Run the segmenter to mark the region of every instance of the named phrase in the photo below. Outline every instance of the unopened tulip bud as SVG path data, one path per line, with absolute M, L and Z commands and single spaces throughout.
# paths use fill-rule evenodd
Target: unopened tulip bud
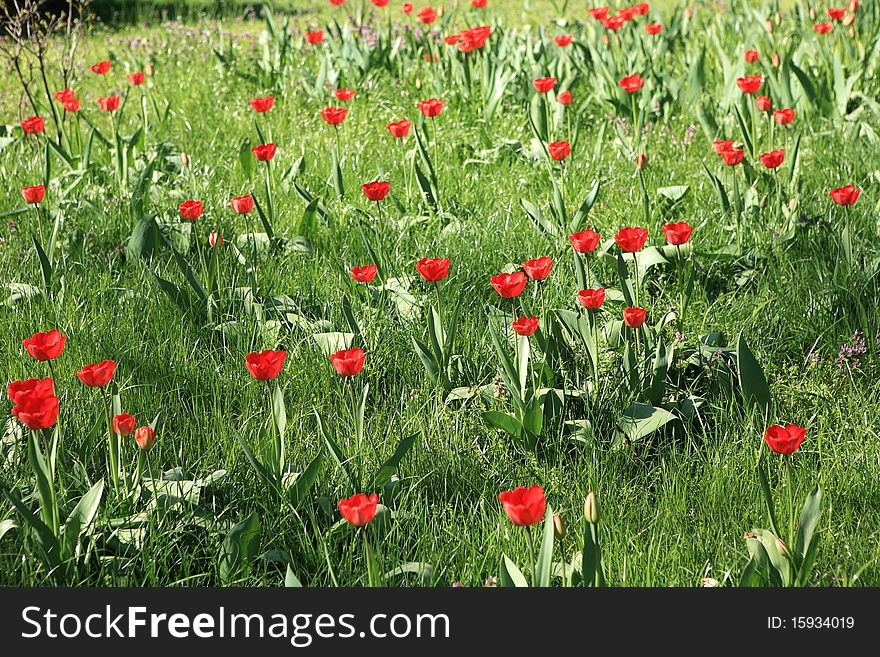
M 765 23 L 765 28 L 768 33 L 773 33 L 774 27 L 772 21 L 768 19 Z
M 781 15 L 777 10 L 774 15 L 774 22 L 778 27 L 781 23 Z
M 776 53 L 773 53 L 771 57 L 771 63 L 774 68 L 778 68 L 780 66 L 781 62 L 780 56 Z
M 153 429 L 149 426 L 141 426 L 135 432 L 135 440 L 139 448 L 143 450 L 148 450 L 153 446 L 155 438 Z
M 789 552 L 787 545 L 777 536 L 775 538 L 775 542 L 776 548 L 780 555 L 784 557 L 788 556 Z
M 152 77 L 154 74 L 154 67 L 152 63 L 151 62 L 146 64 L 144 71 L 146 75 Z
M 562 541 L 565 535 L 565 524 L 563 519 L 560 514 L 556 514 L 553 516 L 554 532 L 555 537 L 558 541 Z
M 688 19 L 692 18 L 693 14 L 693 9 L 690 7 L 686 7 L 684 11 L 686 19 L 687 18 Z
M 603 34 L 602 39 L 603 44 L 607 46 L 610 42 L 609 38 L 607 34 Z
M 600 516 L 600 511 L 597 499 L 594 492 L 591 490 L 585 500 L 584 511 L 587 521 L 594 525 L 599 523 Z
M 417 77 L 415 81 L 415 85 L 417 89 L 421 89 L 422 85 L 422 81 L 421 81 L 420 77 Z
M 788 208 L 792 211 L 796 210 L 798 206 L 798 199 L 796 198 L 791 198 L 788 203 Z
M 647 166 L 648 159 L 646 153 L 641 153 L 636 156 L 635 162 L 637 169 L 642 170 Z
M 718 587 L 719 583 L 717 579 L 709 577 L 705 577 L 700 581 L 703 587 L 711 588 Z
M 847 14 L 844 18 L 842 22 L 844 26 L 852 26 L 855 21 L 855 15 L 853 14 Z
M 854 26 L 850 26 L 850 28 L 849 33 L 851 37 L 854 37 L 856 33 L 855 30 Z
M 185 166 L 189 166 L 190 162 L 190 158 L 188 154 L 184 152 L 182 153 L 181 154 L 181 158 L 182 166 L 187 167 Z
M 221 234 L 213 230 L 209 235 L 209 243 L 212 248 L 214 248 L 222 246 L 223 238 Z
M 810 20 L 815 21 L 817 17 L 817 13 L 815 9 L 816 8 L 811 7 L 810 6 L 809 11 Z
M 859 4 L 858 5 L 858 0 L 851 0 L 851 1 L 848 6 L 849 10 L 851 13 L 855 13 L 858 8 Z

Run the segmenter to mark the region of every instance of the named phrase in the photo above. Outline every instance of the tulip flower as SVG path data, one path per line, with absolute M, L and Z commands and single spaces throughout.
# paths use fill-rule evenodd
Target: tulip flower
M 679 246 L 687 243 L 691 236 L 693 228 L 685 220 L 677 223 L 668 223 L 663 225 L 662 228 L 668 244 L 675 246 Z
M 499 494 L 498 498 L 504 511 L 512 523 L 517 526 L 531 526 L 541 521 L 545 515 L 546 507 L 546 501 L 543 488 L 537 484 L 528 488 L 518 487 L 512 491 L 506 491 Z
M 774 110 L 773 117 L 776 123 L 781 126 L 791 124 L 795 117 L 795 110 L 789 108 Z
M 759 51 L 755 50 L 746 50 L 744 56 L 746 63 L 756 63 L 759 59 Z
M 213 248 L 217 248 L 221 246 L 223 242 L 223 238 L 221 234 L 213 230 L 209 235 L 209 245 Z
M 372 0 L 372 4 L 377 7 L 382 8 L 387 6 L 389 2 L 389 0 Z
M 127 79 L 132 86 L 139 86 L 145 83 L 145 74 L 139 71 L 127 75 Z
M 28 204 L 36 205 L 43 202 L 45 194 L 45 187 L 42 185 L 37 185 L 35 186 L 27 186 L 21 188 L 21 195 Z
M 425 281 L 429 282 L 436 283 L 448 276 L 450 262 L 450 258 L 421 258 L 416 265 L 416 269 Z
M 737 85 L 744 94 L 756 94 L 763 82 L 763 75 L 755 75 L 750 76 L 740 77 L 736 79 Z
M 365 361 L 365 354 L 363 350 L 359 348 L 354 348 L 346 350 L 341 350 L 336 352 L 329 357 L 332 365 L 338 374 L 343 377 L 351 377 L 357 375 L 363 368 Z
M 375 181 L 373 182 L 362 184 L 362 189 L 365 196 L 371 201 L 379 202 L 387 196 L 390 190 L 390 184 L 386 181 Z
M 521 296 L 529 278 L 521 271 L 517 271 L 512 273 L 503 273 L 491 277 L 490 282 L 494 290 L 504 299 L 512 299 Z
M 155 436 L 153 428 L 149 426 L 140 426 L 135 432 L 135 442 L 140 449 L 145 451 L 150 449 L 153 445 L 155 440 Z
M 822 23 L 818 23 L 813 25 L 814 32 L 818 35 L 824 35 L 830 33 L 833 29 L 833 23 L 829 22 Z
M 624 77 L 619 80 L 619 86 L 624 89 L 627 93 L 633 94 L 641 89 L 645 81 L 644 78 L 636 74 L 633 74 L 628 76 Z
M 23 340 L 23 345 L 31 357 L 40 362 L 46 362 L 58 358 L 61 354 L 66 342 L 66 336 L 62 335 L 56 328 L 47 332 L 40 332 L 36 333 L 30 338 Z
M 351 270 L 352 277 L 358 282 L 363 283 L 369 283 L 373 281 L 377 275 L 378 269 L 375 264 L 368 264 L 370 265 L 356 266 L 352 267 Z
M 393 138 L 400 138 L 408 136 L 411 125 L 411 122 L 406 120 L 400 120 L 402 121 L 388 123 L 386 127 Z
M 446 101 L 441 101 L 436 98 L 431 98 L 431 99 L 419 101 L 418 106 L 420 111 L 425 117 L 432 118 L 439 116 L 443 109 Z
M 761 154 L 760 159 L 763 165 L 770 169 L 775 169 L 783 163 L 785 154 L 783 149 L 776 150 Z
M 554 38 L 555 45 L 562 47 L 566 47 L 570 45 L 573 39 L 572 35 L 559 35 Z
M 546 279 L 549 275 L 553 265 L 552 258 L 543 255 L 542 257 L 522 263 L 522 267 L 525 272 L 532 280 L 539 281 Z
M 187 200 L 179 205 L 179 211 L 182 218 L 189 221 L 195 221 L 201 217 L 204 211 L 203 202 L 196 200 Z
M 53 378 L 37 379 L 32 378 L 24 381 L 11 381 L 7 388 L 7 395 L 14 405 L 18 404 L 30 397 L 47 397 L 54 394 L 54 382 Z
M 345 102 L 350 100 L 356 95 L 356 91 L 349 89 L 337 89 L 334 93 L 336 99 L 340 100 Z
M 805 428 L 790 424 L 785 426 L 777 425 L 770 425 L 765 431 L 764 438 L 771 450 L 778 454 L 791 456 L 800 446 L 805 438 L 806 431 Z
M 111 66 L 111 61 L 103 60 L 96 64 L 90 66 L 91 71 L 99 75 L 105 75 L 110 70 Z
M 343 518 L 351 524 L 358 527 L 362 527 L 372 522 L 377 512 L 378 500 L 378 495 L 374 493 L 369 496 L 362 493 L 358 493 L 347 499 L 343 499 L 338 502 L 338 508 Z
M 80 101 L 75 98 L 70 100 L 63 103 L 63 107 L 66 112 L 75 112 L 79 111 L 80 107 Z
M 744 149 L 731 148 L 721 152 L 721 156 L 725 164 L 729 166 L 735 166 L 742 163 L 744 155 Z
M 828 8 L 827 11 L 828 16 L 833 20 L 838 21 L 842 20 L 845 17 L 847 9 L 846 7 L 842 7 L 838 8 Z
M 559 161 L 561 162 L 568 158 L 571 152 L 571 145 L 566 141 L 560 141 L 556 142 L 553 142 L 548 145 L 548 152 L 551 158 L 555 161 Z
M 601 6 L 603 7 L 590 8 L 589 12 L 592 18 L 600 21 L 606 18 L 610 10 L 610 6 Z
M 430 6 L 426 6 L 420 10 L 417 14 L 418 19 L 425 24 L 430 24 L 434 23 L 437 17 L 437 13 Z
M 486 7 L 487 5 L 487 0 L 472 0 L 471 4 L 473 8 L 481 9 Z
M 75 93 L 72 89 L 66 88 L 63 90 L 54 92 L 53 97 L 62 104 L 70 102 L 76 98 Z
M 255 379 L 261 381 L 265 381 L 275 379 L 280 373 L 286 359 L 287 353 L 282 350 L 276 351 L 267 349 L 261 352 L 255 352 L 247 354 L 246 359 L 246 366 L 248 370 Z
M 347 115 L 348 111 L 346 108 L 336 107 L 327 107 L 322 110 L 321 114 L 324 120 L 330 125 L 337 126 L 343 122 Z
M 579 253 L 589 253 L 594 251 L 597 247 L 600 240 L 600 234 L 592 230 L 588 229 L 568 236 L 574 250 Z
M 414 7 L 411 3 L 407 2 L 404 2 L 402 6 L 402 10 L 404 14 L 409 14 L 413 11 Z
M 121 96 L 110 96 L 106 97 L 98 98 L 97 102 L 102 110 L 109 112 L 117 111 L 120 106 Z
M 764 95 L 760 95 L 756 97 L 756 106 L 759 111 L 766 112 L 770 111 L 772 107 L 772 103 L 769 97 Z
M 134 431 L 136 422 L 135 416 L 127 413 L 122 413 L 114 416 L 112 422 L 114 433 L 122 437 L 127 437 Z
M 628 253 L 634 253 L 643 248 L 646 242 L 648 234 L 647 229 L 636 227 L 624 227 L 619 230 L 615 237 L 616 242 L 623 252 Z
M 578 293 L 578 301 L 583 307 L 589 310 L 598 310 L 602 308 L 605 300 L 606 293 L 604 288 L 598 288 L 594 289 L 590 289 L 580 290 Z
M 276 145 L 272 143 L 267 144 L 261 144 L 250 148 L 258 161 L 269 161 L 273 159 L 276 153 L 277 149 Z
M 43 118 L 38 116 L 32 116 L 21 121 L 21 126 L 25 134 L 38 134 L 44 132 L 45 126 Z
M 537 317 L 533 316 L 531 317 L 520 317 L 512 323 L 512 327 L 517 334 L 524 337 L 528 337 L 534 334 L 538 330 L 539 324 Z
M 572 104 L 573 98 L 571 92 L 568 90 L 564 90 L 557 95 L 557 100 L 561 105 L 568 106 Z
M 252 99 L 249 103 L 257 113 L 266 113 L 272 109 L 274 102 L 274 96 L 267 96 Z
M 546 93 L 552 91 L 555 86 L 556 82 L 556 77 L 546 77 L 544 78 L 540 78 L 533 80 L 533 85 L 538 93 Z
M 25 426 L 34 431 L 40 431 L 55 426 L 59 412 L 59 399 L 54 393 L 54 382 L 51 378 L 40 381 L 31 379 L 23 382 L 15 381 L 10 384 L 10 397 L 14 404 L 11 413 L 16 418 Z
M 629 327 L 633 329 L 637 329 L 645 323 L 647 317 L 645 309 L 637 307 L 629 307 L 624 309 L 623 314 L 624 323 Z
M 847 207 L 855 204 L 859 197 L 861 190 L 851 184 L 844 187 L 832 189 L 829 193 L 833 201 L 838 205 Z
M 661 33 L 662 29 L 662 24 L 656 23 L 649 23 L 645 25 L 645 32 L 649 35 L 656 35 Z
M 229 201 L 234 212 L 241 215 L 244 215 L 252 211 L 254 206 L 254 201 L 252 196 L 248 195 L 244 195 L 240 196 L 234 197 Z
M 316 45 L 321 44 L 324 38 L 324 32 L 319 30 L 319 31 L 310 32 L 306 33 L 305 37 L 308 43 L 312 45 Z
M 85 366 L 76 373 L 78 378 L 88 387 L 104 387 L 112 380 L 115 370 L 116 362 L 111 360 L 103 360 L 99 363 Z
M 715 154 L 721 155 L 721 153 L 732 148 L 734 143 L 732 140 L 717 140 L 712 142 L 713 150 L 717 153 Z

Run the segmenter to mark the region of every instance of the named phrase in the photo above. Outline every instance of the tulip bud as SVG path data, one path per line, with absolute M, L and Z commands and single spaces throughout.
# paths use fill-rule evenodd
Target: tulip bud
M 607 34 L 603 34 L 602 39 L 603 44 L 607 46 L 608 44 L 609 46 L 609 38 Z
M 189 166 L 190 162 L 190 158 L 188 154 L 182 151 L 181 156 L 181 162 L 183 167 Z
M 684 9 L 685 17 L 688 19 L 692 18 L 693 14 L 693 9 L 689 6 Z
M 585 516 L 588 522 L 592 524 L 598 524 L 600 517 L 600 511 L 597 499 L 594 492 L 591 490 L 585 500 L 584 509 Z
M 442 18 L 444 14 L 444 5 L 439 5 L 436 10 L 437 16 L 438 18 Z
M 781 24 L 781 15 L 777 10 L 774 15 L 774 21 L 777 27 Z
M 421 89 L 422 85 L 422 81 L 421 81 L 420 77 L 417 77 L 415 81 L 416 90 L 417 89 Z
M 765 23 L 765 28 L 767 32 L 772 34 L 774 29 L 774 27 L 772 21 L 768 19 Z
M 562 541 L 565 535 L 565 524 L 563 519 L 560 514 L 554 514 L 553 519 L 554 528 L 554 532 L 555 536 L 558 541 Z
M 855 21 L 855 15 L 853 14 L 847 14 L 844 18 L 842 22 L 844 26 L 852 26 Z
M 646 168 L 648 159 L 646 153 L 641 153 L 636 156 L 635 162 L 637 169 L 642 170 Z
M 817 13 L 815 9 L 816 8 L 811 7 L 810 6 L 809 11 L 810 20 L 815 21 L 817 17 Z
M 771 63 L 774 68 L 778 68 L 780 66 L 781 62 L 780 56 L 776 53 L 773 53 L 771 57 Z
M 154 74 L 154 67 L 152 63 L 153 62 L 150 62 L 146 64 L 144 71 L 146 75 L 152 77 Z
M 855 37 L 855 33 L 856 34 L 854 26 L 851 26 L 849 32 L 849 33 L 851 37 Z
M 791 211 L 793 211 L 797 209 L 798 205 L 798 199 L 796 198 L 791 198 L 788 202 L 788 206 Z
M 223 238 L 221 234 L 213 230 L 209 235 L 209 243 L 212 248 L 214 248 L 222 246 Z
M 788 556 L 789 552 L 787 545 L 776 535 L 775 542 L 776 548 L 780 555 L 784 557 Z
M 155 438 L 153 429 L 149 426 L 141 426 L 135 432 L 135 440 L 139 448 L 143 450 L 148 450 L 153 446 Z
M 718 587 L 719 583 L 717 579 L 709 577 L 705 577 L 700 581 L 703 587 L 711 588 Z
M 859 4 L 858 5 L 858 0 L 851 0 L 848 6 L 849 10 L 851 13 L 855 13 L 858 8 Z

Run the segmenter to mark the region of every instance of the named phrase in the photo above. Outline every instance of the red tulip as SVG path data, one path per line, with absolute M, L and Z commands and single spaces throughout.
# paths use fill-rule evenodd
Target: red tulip
M 512 323 L 512 327 L 517 334 L 521 336 L 528 337 L 534 334 L 538 330 L 539 324 L 537 317 L 531 316 L 533 317 L 521 317 Z
M 345 119 L 348 111 L 346 108 L 336 107 L 329 107 L 322 109 L 321 114 L 323 118 L 328 124 L 336 126 L 342 123 Z
M 769 97 L 763 95 L 759 95 L 756 99 L 756 105 L 759 111 L 765 112 L 770 111 L 772 107 L 772 103 Z
M 448 45 L 453 45 L 457 44 L 461 39 L 461 35 L 457 34 L 453 34 L 443 38 L 445 43 Z
M 23 340 L 23 345 L 31 357 L 40 362 L 52 360 L 59 357 L 65 345 L 66 337 L 57 330 L 54 329 L 47 332 L 40 332 L 36 333 L 30 338 Z
M 777 124 L 781 125 L 786 125 L 791 124 L 795 117 L 795 110 L 788 108 L 785 109 L 775 110 L 773 116 Z
M 38 116 L 34 116 L 22 120 L 21 123 L 22 128 L 25 134 L 36 134 L 44 132 L 45 127 L 43 118 Z
M 75 93 L 72 89 L 66 88 L 65 90 L 59 91 L 54 92 L 53 97 L 62 104 L 70 102 L 76 98 Z
M 533 85 L 537 92 L 542 93 L 546 93 L 552 90 L 556 83 L 556 77 L 546 77 L 544 78 L 540 78 L 533 80 Z
M 570 90 L 564 90 L 557 95 L 557 101 L 561 104 L 567 106 L 571 104 L 573 99 Z
M 491 277 L 490 282 L 495 291 L 504 299 L 509 299 L 517 297 L 523 292 L 528 280 L 527 276 L 521 271 L 517 271 L 513 273 L 503 273 Z
M 636 13 L 633 8 L 620 8 L 618 14 L 621 20 L 625 21 L 629 21 L 633 20 Z
M 264 381 L 274 379 L 279 375 L 286 359 L 287 353 L 282 350 L 276 351 L 267 349 L 260 352 L 255 352 L 247 354 L 246 359 L 246 366 L 249 371 L 256 380 Z
M 756 63 L 759 59 L 759 51 L 755 50 L 746 50 L 744 57 L 746 62 L 751 63 Z
M 431 24 L 435 21 L 437 17 L 437 13 L 430 6 L 426 6 L 420 10 L 417 14 L 418 19 L 425 24 Z
M 593 8 L 589 9 L 590 16 L 597 20 L 602 20 L 606 18 L 610 9 L 610 6 L 603 6 L 601 7 Z
M 645 80 L 640 76 L 636 74 L 632 74 L 619 80 L 619 84 L 627 93 L 635 93 L 641 89 Z
M 252 99 L 249 103 L 256 112 L 261 113 L 265 113 L 272 109 L 274 102 L 274 96 L 266 96 L 268 97 L 263 97 Z
M 780 166 L 784 160 L 784 148 L 761 154 L 760 159 L 764 166 L 770 169 L 774 169 Z
M 346 89 L 338 89 L 333 93 L 337 99 L 341 101 L 348 101 L 352 99 L 356 94 L 356 90 Z
M 522 263 L 522 268 L 531 279 L 538 281 L 546 279 L 549 275 L 551 271 L 553 263 L 551 257 L 543 256 L 538 258 Z
M 232 198 L 230 202 L 233 210 L 238 214 L 246 214 L 252 211 L 254 206 L 254 201 L 252 196 L 248 195 L 243 195 Z
M 553 142 L 548 145 L 548 152 L 551 158 L 556 161 L 562 161 L 569 157 L 571 150 L 570 144 L 566 141 L 559 141 L 557 142 Z
M 635 159 L 635 164 L 638 170 L 643 170 L 647 166 L 648 158 L 646 153 L 639 153 Z
M 329 0 L 331 5 L 338 6 L 339 6 L 343 4 L 345 0 Z
M 646 319 L 646 310 L 642 308 L 634 307 L 625 308 L 623 312 L 624 323 L 630 328 L 637 329 L 645 323 Z
M 606 293 L 604 288 L 598 288 L 594 289 L 579 290 L 578 294 L 578 299 L 581 305 L 586 309 L 597 310 L 603 306 Z
M 485 8 L 487 5 L 487 0 L 472 0 L 471 5 L 475 8 L 482 9 L 480 8 Z
M 378 270 L 376 264 L 368 264 L 370 265 L 356 266 L 352 267 L 351 270 L 352 277 L 358 282 L 363 283 L 370 283 L 375 279 Z
M 450 264 L 450 258 L 421 258 L 416 265 L 418 271 L 425 281 L 430 282 L 438 282 L 447 276 Z
M 21 193 L 25 201 L 29 204 L 38 204 L 43 202 L 45 194 L 45 187 L 42 185 L 37 185 L 35 186 L 27 186 L 21 188 Z
M 54 382 L 52 378 L 36 379 L 31 378 L 24 381 L 12 381 L 8 386 L 7 391 L 7 395 L 14 405 L 18 404 L 31 397 L 46 397 L 54 395 Z
M 309 44 L 317 45 L 323 42 L 324 36 L 324 32 L 319 30 L 319 31 L 310 32 L 306 33 L 306 39 Z
M 223 238 L 221 234 L 213 230 L 209 235 L 209 244 L 212 248 L 216 248 L 222 246 Z
M 555 44 L 561 47 L 566 47 L 570 45 L 572 41 L 572 35 L 559 35 L 554 38 Z
M 648 230 L 640 227 L 622 227 L 615 236 L 615 241 L 623 252 L 633 253 L 638 251 L 643 248 L 646 242 L 648 234 Z
M 261 144 L 250 148 L 258 161 L 269 161 L 273 159 L 276 153 L 277 149 L 276 145 L 273 143 L 268 144 Z
M 713 150 L 717 153 L 715 154 L 721 155 L 724 151 L 732 148 L 734 142 L 731 140 L 717 140 L 712 142 Z
M 134 430 L 136 422 L 135 416 L 127 413 L 121 413 L 113 417 L 112 422 L 113 431 L 117 434 L 124 437 L 130 435 Z
M 756 94 L 763 82 L 763 75 L 754 75 L 752 76 L 740 77 L 736 79 L 736 82 L 741 91 L 746 94 Z
M 840 8 L 828 8 L 827 11 L 828 16 L 833 20 L 839 21 L 843 19 L 847 10 L 845 6 Z
M 685 221 L 664 224 L 662 228 L 668 244 L 675 246 L 686 244 L 690 239 L 693 229 L 691 225 Z
M 842 206 L 850 206 L 856 203 L 859 197 L 861 190 L 851 184 L 844 187 L 832 189 L 829 193 L 835 203 Z
M 142 85 L 145 81 L 145 74 L 139 71 L 127 75 L 127 79 L 132 86 L 137 86 Z
M 662 29 L 662 24 L 656 23 L 649 23 L 645 25 L 645 30 L 647 34 L 652 35 L 656 35 L 661 33 Z
M 506 514 L 513 524 L 519 526 L 529 526 L 537 523 L 542 520 L 546 510 L 546 501 L 543 488 L 537 484 L 528 488 L 519 487 L 511 491 L 506 491 L 499 494 L 498 498 Z
M 362 493 L 358 493 L 347 499 L 343 499 L 338 502 L 338 508 L 341 514 L 350 524 L 360 527 L 369 524 L 374 518 L 377 512 L 378 496 L 375 492 L 368 497 Z
M 611 15 L 602 20 L 603 26 L 607 29 L 615 32 L 621 28 L 625 21 L 621 16 L 615 16 Z M 606 43 L 607 46 L 607 40 Z
M 115 361 L 109 360 L 103 360 L 99 363 L 85 366 L 76 373 L 78 378 L 87 386 L 92 387 L 101 387 L 105 386 L 112 380 L 116 365 Z
M 39 430 L 48 429 L 56 423 L 59 412 L 59 398 L 53 394 L 54 382 L 50 379 L 46 379 L 47 385 L 41 383 L 26 390 L 20 389 L 13 400 L 15 404 L 11 411 L 12 415 L 28 428 L 32 430 Z M 31 380 L 24 382 L 14 382 L 10 385 L 11 389 L 15 383 L 27 385 Z
M 67 112 L 74 112 L 79 111 L 80 107 L 80 101 L 75 98 L 63 103 L 64 110 Z
M 402 121 L 388 123 L 386 127 L 392 137 L 399 138 L 407 136 L 412 123 L 406 120 L 400 120 Z
M 721 156 L 726 165 L 731 166 L 735 166 L 739 164 L 743 161 L 744 153 L 743 149 L 730 148 L 721 152 Z
M 403 13 L 408 14 L 412 12 L 414 8 L 412 4 L 408 2 L 405 2 L 402 7 Z
M 330 360 L 332 365 L 339 375 L 345 377 L 356 376 L 362 369 L 365 362 L 365 352 L 361 349 L 356 347 L 351 349 L 338 351 L 330 356 Z
M 194 221 L 201 217 L 204 210 L 202 202 L 197 200 L 187 200 L 179 205 L 179 211 L 182 218 L 190 221 Z
M 141 450 L 148 450 L 153 446 L 155 439 L 154 430 L 149 426 L 140 426 L 135 433 L 135 442 Z
M 771 450 L 778 454 L 791 455 L 798 449 L 804 440 L 806 431 L 805 428 L 790 424 L 786 426 L 774 425 L 767 427 L 764 434 L 764 438 Z
M 639 3 L 630 8 L 635 14 L 640 15 L 647 15 L 650 9 L 649 3 Z
M 831 32 L 833 28 L 833 23 L 827 22 L 822 23 L 818 23 L 813 25 L 813 29 L 816 34 L 821 35 L 827 34 Z
M 390 0 L 371 0 L 375 7 L 376 6 L 380 8 L 382 8 L 388 5 L 389 1 Z
M 387 196 L 390 190 L 390 184 L 386 181 L 375 181 L 361 185 L 363 192 L 370 201 L 381 201 Z
M 102 110 L 110 112 L 119 110 L 120 102 L 121 98 L 118 96 L 110 96 L 103 98 L 98 98 L 97 102 Z
M 431 99 L 419 101 L 418 105 L 421 112 L 425 117 L 432 118 L 439 116 L 443 109 L 446 101 L 441 101 L 435 98 L 431 98 Z
M 573 249 L 579 253 L 589 253 L 595 250 L 600 240 L 600 234 L 592 230 L 588 229 L 569 236 Z
M 110 70 L 111 66 L 111 61 L 103 60 L 98 63 L 91 66 L 90 69 L 95 73 L 101 75 L 105 75 Z

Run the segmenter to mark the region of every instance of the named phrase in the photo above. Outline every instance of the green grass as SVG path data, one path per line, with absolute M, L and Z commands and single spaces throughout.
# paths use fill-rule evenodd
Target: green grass
M 462 302 L 459 350 L 467 362 L 456 384 L 473 387 L 497 381 L 499 362 L 486 329 L 486 307 L 507 310 L 489 286 L 488 276 L 533 257 L 550 254 L 557 263 L 544 290 L 546 307 L 576 309 L 576 285 L 568 241 L 539 233 L 518 205 L 521 197 L 548 208 L 553 194 L 544 164 L 525 156 L 531 134 L 525 114 L 531 79 L 547 69 L 527 62 L 493 120 L 485 121 L 477 106 L 418 62 L 402 80 L 381 69 L 341 83 L 359 89 L 341 135 L 346 197 L 338 200 L 329 182 L 333 132 L 317 114 L 326 101 L 307 92 L 317 61 L 309 51 L 297 52 L 288 79 L 274 88 L 245 81 L 213 58 L 219 32 L 230 28 L 241 68 L 248 71 L 261 54 L 254 36 L 264 25 L 203 23 L 98 31 L 85 42 L 75 87 L 90 118 L 107 135 L 109 120 L 94 109 L 94 98 L 125 86 L 122 71 L 154 64 L 149 94 L 172 108 L 168 124 L 149 133 L 149 149 L 161 141 L 193 163 L 183 174 L 168 167 L 155 175 L 146 210 L 175 222 L 177 203 L 192 197 L 206 202 L 187 259 L 196 263 L 211 230 L 220 230 L 229 243 L 246 228 L 227 206 L 231 195 L 263 191 L 259 172 L 248 180 L 237 156 L 243 139 L 257 144 L 249 98 L 274 91 L 279 100 L 268 118 L 279 153 L 274 162 L 276 231 L 291 238 L 300 233 L 305 204 L 293 189 L 280 186 L 279 174 L 303 156 L 306 170 L 296 179 L 329 206 L 333 216 L 306 228 L 313 253 L 282 252 L 259 261 L 259 285 L 265 295 L 289 295 L 302 315 L 347 331 L 341 300 L 347 296 L 365 333 L 366 367 L 354 385 L 369 383 L 364 458 L 370 472 L 389 456 L 400 439 L 418 431 L 420 439 L 400 466 L 397 494 L 379 493 L 394 519 L 374 532 L 374 544 L 387 570 L 403 562 L 431 562 L 434 586 L 479 585 L 496 573 L 502 552 L 526 564 L 524 533 L 507 522 L 496 495 L 519 485 L 541 484 L 569 527 L 563 550 L 568 557 L 579 548 L 584 498 L 591 489 L 600 496 L 603 551 L 610 583 L 635 586 L 698 586 L 703 576 L 737 580 L 748 558 L 743 533 L 769 524 L 754 469 L 761 453 L 781 510 L 787 505 L 786 483 L 761 438 L 766 423 L 793 422 L 808 427 L 807 439 L 793 461 L 796 506 L 818 482 L 824 493 L 820 548 L 811 584 L 825 586 L 880 583 L 880 445 L 876 193 L 877 149 L 856 138 L 840 138 L 840 119 L 816 116 L 796 123 L 801 142 L 796 215 L 776 216 L 767 180 L 759 182 L 761 204 L 746 222 L 747 257 L 726 259 L 712 255 L 733 242 L 733 218 L 723 213 L 701 162 L 718 174 L 718 161 L 701 130 L 689 146 L 678 143 L 695 119 L 693 108 L 673 103 L 669 118 L 652 117 L 645 182 L 653 206 L 647 225 L 627 143 L 614 130 L 614 109 L 591 92 L 596 81 L 581 74 L 571 86 L 580 104 L 581 130 L 567 173 L 567 192 L 578 204 L 595 178 L 602 186 L 588 221 L 607 239 L 622 225 L 646 225 L 651 245 L 662 245 L 662 223 L 687 219 L 701 266 L 682 334 L 691 347 L 702 333 L 721 331 L 731 345 L 742 330 L 770 380 L 774 406 L 765 419 L 748 412 L 706 372 L 683 392 L 706 398 L 698 417 L 681 436 L 658 434 L 649 441 L 612 450 L 614 425 L 635 397 L 621 385 L 620 352 L 604 348 L 598 392 L 589 404 L 569 403 L 566 419 L 589 419 L 595 434 L 577 444 L 558 431 L 544 436 L 536 452 L 526 452 L 482 421 L 485 400 L 450 403 L 426 378 L 410 338 L 424 335 L 425 316 L 410 321 L 362 299 L 346 268 L 371 261 L 357 227 L 358 211 L 374 212 L 358 190 L 365 180 L 390 179 L 394 196 L 373 234 L 390 274 L 410 277 L 410 289 L 424 310 L 434 303 L 434 291 L 416 278 L 414 264 L 422 256 L 449 256 L 453 268 L 443 287 L 444 303 Z M 217 585 L 220 544 L 229 528 L 256 510 L 262 525 L 260 552 L 286 551 L 295 574 L 307 585 L 357 585 L 367 581 L 361 543 L 348 527 L 337 527 L 336 500 L 356 492 L 328 456 L 313 495 L 295 514 L 272 501 L 249 467 L 234 435 L 237 430 L 253 442 L 266 416 L 266 390 L 245 371 L 245 353 L 281 345 L 289 355 L 280 379 L 286 390 L 289 461 L 299 471 L 324 448 L 313 410 L 325 417 L 328 432 L 349 454 L 354 440 L 348 392 L 308 331 L 254 321 L 230 306 L 225 320 L 241 322 L 241 335 L 229 336 L 181 313 L 154 283 L 153 272 L 183 284 L 167 247 L 146 261 L 127 260 L 123 248 L 136 222 L 102 145 L 96 164 L 64 199 L 60 253 L 63 284 L 53 300 L 41 295 L 0 307 L 0 357 L 7 381 L 48 374 L 21 349 L 21 339 L 56 326 L 69 338 L 57 368 L 63 442 L 58 469 L 63 498 L 74 501 L 107 472 L 99 396 L 75 379 L 77 368 L 104 358 L 115 358 L 124 407 L 144 422 L 160 417 L 151 463 L 164 471 L 177 467 L 194 479 L 224 468 L 229 474 L 202 491 L 197 503 L 148 514 L 141 541 L 120 548 L 111 520 L 143 512 L 147 504 L 105 499 L 81 565 L 65 585 Z M 404 149 L 387 138 L 385 122 L 416 117 L 416 101 L 435 94 L 450 101 L 433 134 L 444 213 L 435 213 L 403 193 Z M 834 283 L 842 210 L 832 207 L 826 190 L 852 181 L 865 190 L 851 217 L 865 265 L 857 286 Z M 27 212 L 0 229 L 0 281 L 42 284 L 31 241 L 35 217 Z M 0 538 L 0 585 L 40 585 L 51 581 L 29 532 L 17 527 Z M 20 140 L 6 147 L 0 169 L 0 211 L 20 207 L 19 187 L 42 179 L 43 152 Z M 678 301 L 675 268 L 654 267 L 643 285 L 643 298 L 653 320 Z M 34 478 L 9 422 L 0 479 L 28 496 Z M 760 25 L 725 18 L 726 51 L 740 60 L 742 43 L 753 42 L 769 53 Z M 838 369 L 834 357 L 856 329 L 866 333 L 869 350 L 857 370 Z M 281 585 L 284 565 L 257 561 L 243 584 Z M 16 122 L 20 92 L 8 73 L 0 86 L 6 123 Z M 227 286 L 250 284 L 226 248 L 220 264 Z M 690 191 L 674 209 L 664 208 L 656 189 L 687 184 Z M 109 80 L 99 80 L 84 67 L 109 53 L 115 64 Z M 587 360 L 567 356 L 564 377 L 589 379 Z M 62 198 L 68 179 L 55 157 L 50 198 Z M 654 61 L 658 69 L 681 70 L 687 63 L 672 49 Z M 544 25 L 545 9 L 521 16 L 512 2 L 511 23 Z M 130 134 L 138 123 L 134 92 L 121 131 Z M 598 275 L 610 287 L 617 286 L 615 269 L 604 263 Z M 722 73 L 710 49 L 707 90 Z M 704 14 L 707 37 L 692 32 L 692 41 L 719 35 L 711 17 Z M 740 135 L 731 116 L 721 126 L 734 139 Z M 871 97 L 877 83 L 863 80 L 858 89 Z M 126 441 L 125 458 L 134 460 L 134 445 Z M 418 584 L 411 575 L 390 583 Z M 15 516 L 4 504 L 0 520 Z

